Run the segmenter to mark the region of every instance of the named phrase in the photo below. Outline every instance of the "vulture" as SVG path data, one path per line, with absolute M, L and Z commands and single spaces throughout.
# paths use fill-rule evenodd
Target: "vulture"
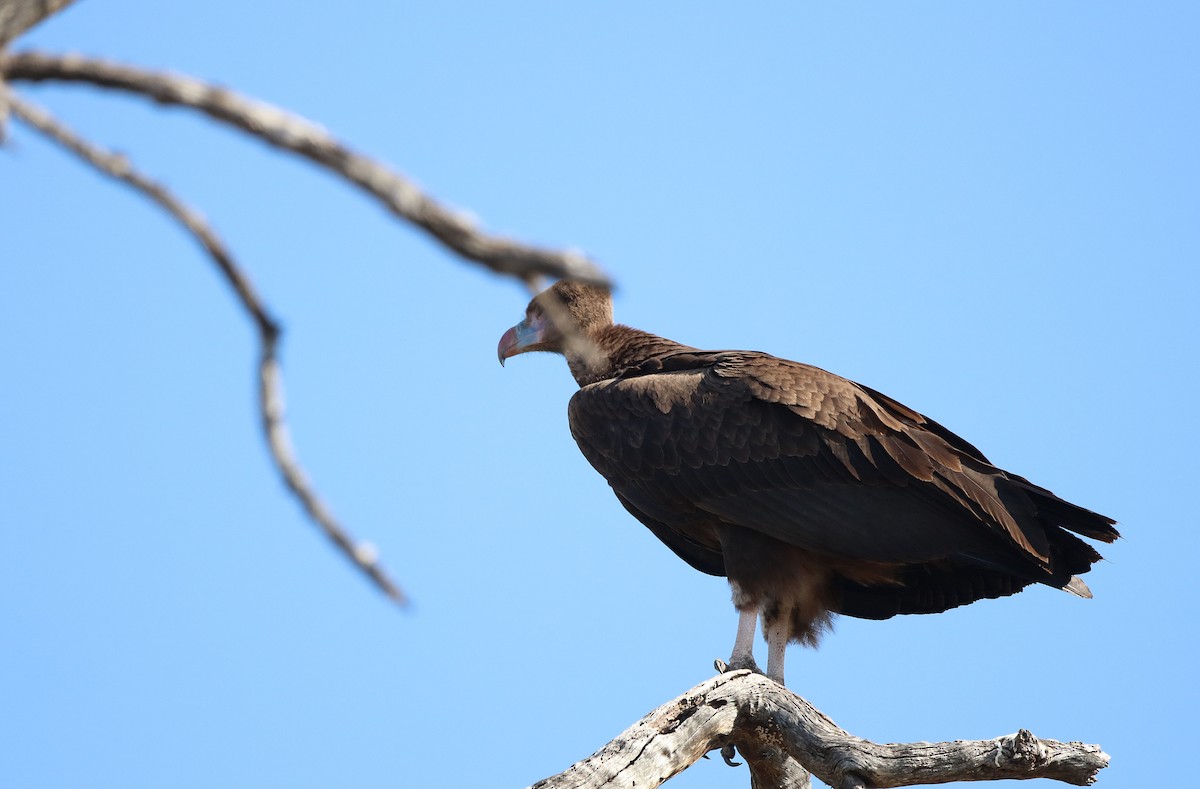
M 881 620 L 900 614 L 938 613 L 982 599 L 1011 595 L 1036 582 L 1091 598 L 1081 578 L 1101 556 L 1083 537 L 1110 543 L 1119 536 L 1112 519 L 1072 504 L 1022 477 L 993 466 L 977 448 L 933 420 L 879 392 L 816 367 L 752 351 L 704 351 L 613 322 L 611 293 L 598 286 L 563 280 L 532 298 L 523 320 L 503 334 L 498 347 L 499 360 L 541 350 L 564 355 L 579 388 L 568 404 L 570 430 L 584 456 L 609 484 L 623 506 L 679 557 L 700 572 L 728 578 L 739 619 L 729 668 L 756 668 L 752 648 L 760 616 L 768 649 L 767 676 L 783 684 L 785 647 L 793 641 L 815 646 L 835 614 Z

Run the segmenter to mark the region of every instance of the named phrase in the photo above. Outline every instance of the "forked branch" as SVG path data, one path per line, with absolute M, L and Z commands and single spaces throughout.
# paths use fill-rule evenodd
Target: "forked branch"
M 303 156 L 367 191 L 397 216 L 425 231 L 451 250 L 498 273 L 519 277 L 535 292 L 543 275 L 608 284 L 604 274 L 581 254 L 540 248 L 483 233 L 465 216 L 443 206 L 398 173 L 348 147 L 315 124 L 270 105 L 241 96 L 235 92 L 188 77 L 136 68 L 92 58 L 34 53 L 9 54 L 0 51 L 0 127 L 8 105 L 20 119 L 81 157 L 94 167 L 140 191 L 177 219 L 203 246 L 222 273 L 258 330 L 260 345 L 259 390 L 262 425 L 273 460 L 284 481 L 313 521 L 381 590 L 399 602 L 406 598 L 384 572 L 370 544 L 354 542 L 319 498 L 295 456 L 284 417 L 281 375 L 276 353 L 280 331 L 230 252 L 202 217 L 163 187 L 134 170 L 126 159 L 91 145 L 38 108 L 19 99 L 5 87 L 5 81 L 68 81 L 127 91 L 167 104 L 189 107 L 260 138 L 270 145 Z M 63 0 L 47 0 L 47 6 L 63 6 Z
M 103 173 L 124 183 L 146 196 L 174 218 L 197 240 L 217 266 L 256 328 L 260 345 L 259 396 L 262 425 L 272 458 L 285 483 L 304 507 L 309 516 L 335 545 L 387 595 L 398 602 L 405 602 L 404 594 L 379 565 L 374 549 L 369 544 L 355 542 L 319 498 L 299 464 L 292 447 L 284 414 L 282 384 L 277 355 L 280 330 L 255 291 L 249 279 L 221 239 L 201 215 L 162 186 L 134 169 L 127 158 L 104 150 L 86 141 L 44 111 L 12 94 L 0 83 L 0 102 L 6 102 L 16 117 Z
M 1098 746 L 1039 739 L 1026 730 L 990 740 L 900 744 L 878 744 L 850 735 L 803 699 L 764 676 L 739 669 L 710 679 L 650 713 L 592 756 L 560 774 L 536 783 L 532 789 L 587 789 L 602 787 L 654 788 L 699 760 L 706 752 L 733 744 L 752 765 L 757 784 L 767 780 L 776 786 L 803 787 L 805 778 L 797 764 L 836 789 L 857 789 L 907 786 L 964 781 L 1047 778 L 1075 785 L 1090 785 L 1110 759 Z

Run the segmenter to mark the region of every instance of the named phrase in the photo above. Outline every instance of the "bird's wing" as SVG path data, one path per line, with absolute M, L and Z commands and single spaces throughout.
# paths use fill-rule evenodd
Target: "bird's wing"
M 1038 565 L 1049 561 L 1046 535 L 1033 517 L 1033 503 L 1020 489 L 997 483 L 997 473 L 974 447 L 914 411 L 854 383 L 814 367 L 751 352 L 685 352 L 650 361 L 615 378 L 584 387 L 570 401 L 571 430 L 583 452 L 635 515 L 666 525 L 685 524 L 689 540 L 713 544 L 715 537 L 696 527 L 707 519 L 753 528 L 797 547 L 846 558 L 885 562 L 919 562 L 954 556 L 1011 567 L 1021 552 Z

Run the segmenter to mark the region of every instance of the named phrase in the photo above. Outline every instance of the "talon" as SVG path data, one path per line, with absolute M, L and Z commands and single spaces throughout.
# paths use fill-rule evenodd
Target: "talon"
M 719 660 L 713 662 L 720 673 L 725 673 L 736 670 L 747 669 L 758 674 L 764 674 L 751 655 L 743 659 L 732 659 L 729 663 Z
M 730 743 L 725 745 L 720 749 L 720 753 L 723 759 L 728 766 L 733 767 L 741 766 L 742 763 L 734 761 L 736 754 L 736 749 L 734 744 Z

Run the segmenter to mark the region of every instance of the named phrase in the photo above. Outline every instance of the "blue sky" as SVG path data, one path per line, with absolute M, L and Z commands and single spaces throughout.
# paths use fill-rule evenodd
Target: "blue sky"
M 791 647 L 788 684 L 853 733 L 884 742 L 990 737 L 1028 728 L 1043 737 L 1101 743 L 1114 758 L 1100 786 L 1150 786 L 1178 779 L 1164 752 L 1192 746 L 1196 703 L 1195 462 L 1200 221 L 1200 13 L 1192 3 L 1031 2 L 711 5 L 407 4 L 216 3 L 156 8 L 130 2 L 83 2 L 24 38 L 25 46 L 93 54 L 210 79 L 307 116 L 498 231 L 535 243 L 586 250 L 618 280 L 618 319 L 697 346 L 759 349 L 821 366 L 882 390 L 960 433 L 1001 465 L 1120 522 L 1125 536 L 1089 576 L 1092 602 L 1043 588 L 936 616 L 870 622 L 842 619 L 818 652 Z M 119 150 L 203 211 L 227 239 L 286 328 L 283 353 L 293 439 L 319 489 L 353 533 L 372 541 L 416 602 L 401 612 L 366 585 L 300 515 L 271 468 L 255 422 L 253 331 L 197 246 L 155 209 L 14 124 L 1 154 L 0 283 L 0 618 L 6 632 L 0 658 L 0 787 L 422 786 L 524 786 L 582 759 L 653 707 L 711 675 L 711 659 L 729 656 L 736 618 L 724 582 L 693 572 L 630 518 L 572 444 L 564 411 L 574 385 L 560 359 L 531 355 L 497 366 L 495 344 L 528 300 L 520 287 L 461 262 L 325 173 L 185 112 L 79 87 L 19 87 L 97 142 Z M 712 759 L 672 781 L 671 787 L 747 786 L 749 778 Z

